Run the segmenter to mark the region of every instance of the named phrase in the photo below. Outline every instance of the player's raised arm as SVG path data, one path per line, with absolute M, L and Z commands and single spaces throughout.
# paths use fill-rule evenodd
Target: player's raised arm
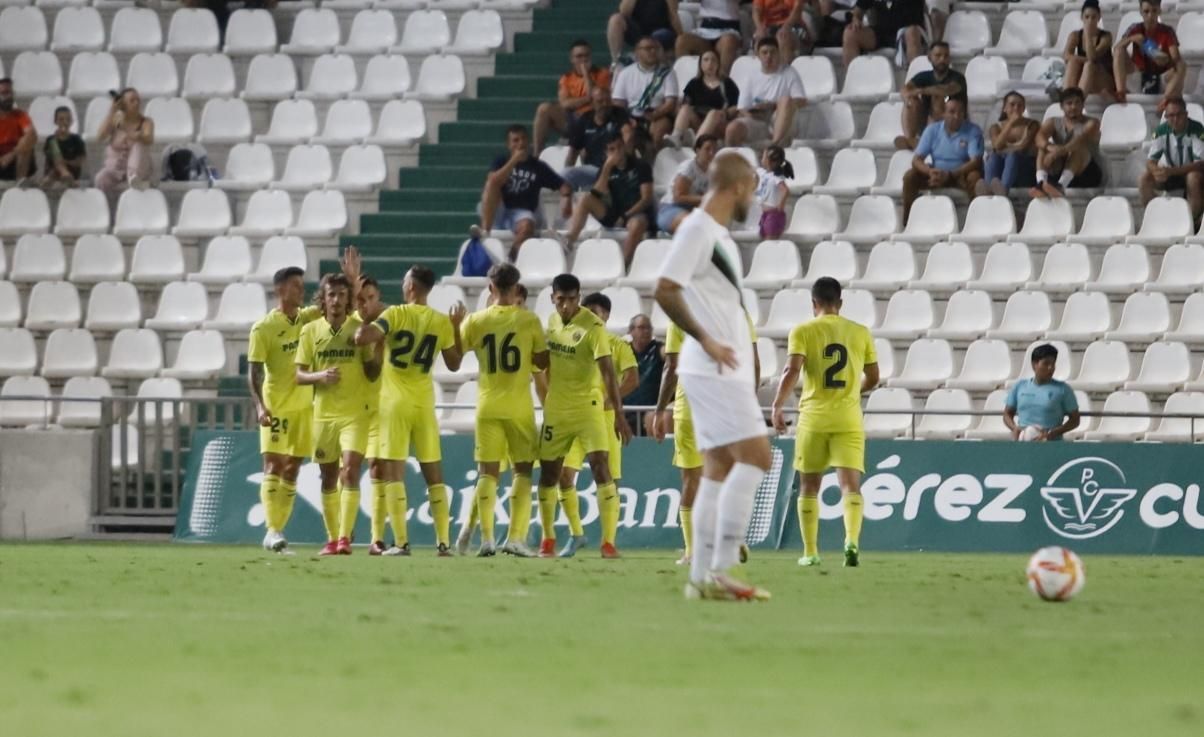
M 628 443 L 633 435 L 622 410 L 622 397 L 620 393 L 619 386 L 613 363 L 609 354 L 598 358 L 597 363 L 611 406 L 614 410 L 615 416 L 614 430 L 624 445 Z
M 773 402 L 772 409 L 772 422 L 777 434 L 786 434 L 786 423 L 784 415 L 784 409 L 786 402 L 792 398 L 793 391 L 798 382 L 805 357 L 801 354 L 790 354 L 783 370 Z
M 467 314 L 467 309 L 463 303 L 457 302 L 447 313 L 452 326 L 453 345 L 440 351 L 448 369 L 452 371 L 458 371 L 461 365 L 464 352 L 463 341 L 461 333 L 461 327 Z

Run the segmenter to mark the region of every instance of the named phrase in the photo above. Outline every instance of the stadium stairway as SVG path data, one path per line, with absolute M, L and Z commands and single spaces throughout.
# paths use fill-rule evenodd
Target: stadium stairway
M 558 79 L 567 65 L 569 43 L 582 37 L 593 45 L 596 63 L 606 63 L 605 26 L 614 5 L 590 0 L 556 0 L 552 6 L 534 9 L 532 31 L 515 34 L 514 51 L 497 54 L 495 75 L 479 79 L 476 99 L 460 98 L 455 121 L 440 124 L 437 143 L 420 144 L 417 166 L 399 169 L 399 189 L 380 192 L 379 212 L 361 216 L 359 234 L 342 236 L 339 247 L 354 243 L 362 250 L 366 271 L 380 277 L 388 300 L 401 279 L 402 270 L 415 263 L 427 264 L 440 276 L 452 274 L 459 248 L 469 225 L 476 221 L 475 211 L 487 166 L 494 156 L 504 151 L 504 129 L 512 123 L 530 124 L 539 103 L 555 99 Z M 335 260 L 324 260 L 320 266 L 323 274 L 339 270 Z

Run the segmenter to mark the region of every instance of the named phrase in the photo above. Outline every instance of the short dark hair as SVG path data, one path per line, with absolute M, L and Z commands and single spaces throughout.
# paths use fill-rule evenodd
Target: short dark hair
M 1084 12 L 1089 9 L 1094 9 L 1102 12 L 1099 0 L 1084 0 L 1084 1 L 1080 10 L 1080 15 Z
M 1164 98 L 1164 106 L 1176 105 L 1182 110 L 1186 111 L 1186 102 L 1182 96 L 1172 96 Z
M 423 286 L 428 293 L 436 283 L 436 276 L 431 268 L 421 265 L 416 264 L 411 266 L 408 273 L 415 282 Z
M 517 285 L 521 278 L 521 273 L 514 265 L 507 263 L 500 263 L 492 266 L 489 270 L 487 276 L 496 289 L 500 291 L 508 291 Z
M 369 275 L 362 275 L 359 280 L 360 288 L 371 287 L 376 288 L 379 292 L 380 288 L 379 282 L 373 277 Z
M 571 42 L 570 47 L 570 51 L 579 47 L 584 47 L 592 50 L 592 47 L 589 41 L 583 38 L 578 38 Z
M 947 51 L 951 49 L 947 42 L 938 40 L 930 44 L 929 49 L 930 52 L 935 49 L 939 47 L 944 47 Z
M 1046 343 L 1034 347 L 1031 354 L 1031 363 L 1035 364 L 1044 359 L 1049 358 L 1056 361 L 1058 354 L 1057 348 L 1053 344 Z
M 506 138 L 508 139 L 511 135 L 518 134 L 528 136 L 528 130 L 525 125 L 519 124 L 512 124 L 506 128 Z
M 1085 95 L 1082 89 L 1078 87 L 1066 87 L 1060 93 L 1058 99 L 1059 103 L 1064 102 L 1068 99 L 1077 99 L 1080 101 L 1085 101 Z
M 829 306 L 833 306 L 841 302 L 842 288 L 838 280 L 832 277 L 824 276 L 816 280 L 811 289 L 811 296 L 813 301 L 819 304 Z
M 960 104 L 964 110 L 968 110 L 968 97 L 964 94 L 956 94 L 958 95 L 953 95 L 946 98 L 946 104 L 952 102 L 956 102 Z
M 554 278 L 551 285 L 554 292 L 567 293 L 580 292 L 580 282 L 578 278 L 572 274 L 566 273 L 562 273 Z
M 273 285 L 278 286 L 293 277 L 300 277 L 304 278 L 304 269 L 297 266 L 290 266 L 279 269 L 273 274 Z M 0 79 L 0 84 L 4 81 Z
M 73 112 L 71 108 L 67 106 L 59 106 L 54 109 L 53 117 L 57 118 L 60 113 L 65 112 L 74 116 Z
M 591 308 L 594 306 L 599 306 L 608 314 L 612 311 L 612 303 L 609 297 L 600 292 L 595 292 L 586 296 L 581 303 L 585 308 Z
M 773 36 L 768 36 L 759 40 L 756 45 L 756 50 L 759 51 L 762 47 L 771 46 L 775 48 L 779 48 L 778 41 Z
M 722 144 L 717 136 L 712 134 L 704 134 L 697 137 L 692 148 L 696 151 L 700 150 L 703 145 L 710 142 L 714 142 L 721 146 Z
M 1144 4 L 1149 4 L 1155 7 L 1160 7 L 1161 3 L 1160 0 L 1140 0 L 1139 5 Z

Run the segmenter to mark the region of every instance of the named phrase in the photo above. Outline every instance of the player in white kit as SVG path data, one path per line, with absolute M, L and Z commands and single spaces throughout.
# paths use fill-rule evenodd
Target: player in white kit
M 739 251 L 728 230 L 732 222 L 746 219 L 757 185 L 755 171 L 740 154 L 730 152 L 717 155 L 709 170 L 710 187 L 702 203 L 680 224 L 659 276 L 654 297 L 666 313 L 687 335 L 678 360 L 678 375 L 692 411 L 697 445 L 704 456 L 703 475 L 693 509 L 694 543 L 686 594 L 689 598 L 732 600 L 768 600 L 770 593 L 734 578 L 728 571 L 738 563 L 739 545 L 744 541 L 757 490 L 772 461 L 766 426 L 755 392 L 754 351 L 742 300 L 741 285 L 742 266 Z

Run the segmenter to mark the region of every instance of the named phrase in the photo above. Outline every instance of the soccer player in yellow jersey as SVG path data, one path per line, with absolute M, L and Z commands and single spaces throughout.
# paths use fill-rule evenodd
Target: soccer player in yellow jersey
M 622 412 L 622 402 L 605 324 L 596 314 L 580 306 L 580 281 L 572 274 L 560 274 L 552 281 L 552 297 L 556 311 L 548 318 L 547 341 L 549 352 L 548 389 L 540 438 L 540 463 L 539 510 L 543 536 L 539 553 L 542 558 L 555 556 L 554 525 L 558 486 L 562 465 L 574 442 L 580 440 L 596 483 L 602 539 L 601 552 L 604 558 L 619 558 L 615 544 L 620 511 L 618 491 L 609 466 L 610 433 L 615 433 L 622 444 L 629 442 L 631 431 Z M 614 420 L 608 426 L 603 396 L 614 410 Z M 599 372 L 604 390 L 602 397 L 594 390 Z
M 379 409 L 381 380 L 375 383 L 378 390 L 369 394 L 371 404 L 367 448 L 365 454 L 373 493 L 370 519 L 373 541 L 369 547 L 369 555 L 381 555 L 385 549 L 383 543 L 378 546 L 377 542 L 382 541 L 387 512 L 382 491 L 385 483 L 385 473 L 386 461 L 379 457 L 380 452 L 379 433 L 380 420 Z M 379 284 L 373 277 L 365 275 L 360 278 L 360 286 L 356 298 L 356 313 L 362 323 L 371 323 L 388 307 L 382 302 Z
M 494 517 L 501 464 L 508 458 L 513 464 L 513 483 L 509 543 L 513 554 L 527 555 L 526 546 L 518 547 L 526 537 L 531 507 L 531 471 L 539 450 L 530 387 L 532 368 L 547 369 L 548 351 L 543 330 L 536 315 L 516 305 L 520 273 L 512 264 L 497 264 L 490 269 L 488 277 L 492 306 L 467 316 L 461 329 L 463 349 L 476 352 L 480 368 L 474 454 L 479 473 L 476 488 L 476 503 L 481 529 L 482 543 L 477 556 L 485 557 L 495 555 Z
M 274 273 L 273 282 L 278 306 L 253 325 L 250 333 L 248 355 L 250 393 L 254 402 L 260 431 L 260 442 L 264 473 L 260 488 L 260 497 L 266 516 L 266 533 L 263 543 L 265 549 L 284 554 L 288 552 L 284 529 L 291 514 L 296 493 L 297 476 L 303 459 L 311 453 L 311 424 L 312 388 L 296 385 L 294 360 L 302 326 L 321 315 L 318 307 L 304 307 L 304 270 L 298 267 L 286 267 Z
M 322 480 L 322 509 L 328 540 L 320 554 L 351 555 L 350 540 L 358 512 L 361 465 L 366 451 L 372 402 L 370 397 L 381 370 L 381 347 L 367 348 L 357 346 L 354 339 L 361 322 L 357 314 L 349 314 L 359 279 L 357 275 L 328 275 L 322 278 L 319 293 L 324 316 L 303 327 L 296 357 L 298 385 L 314 385 L 314 458 L 319 464 Z
M 406 524 L 407 498 L 404 482 L 405 464 L 412 446 L 427 485 L 428 499 L 434 522 L 439 557 L 450 557 L 449 536 L 450 514 L 448 490 L 443 481 L 439 429 L 435 413 L 434 386 L 431 376 L 437 354 L 441 354 L 448 368 L 458 371 L 463 357 L 460 326 L 466 314 L 464 306 L 458 303 L 445 315 L 427 305 L 427 298 L 436 281 L 434 271 L 417 265 L 410 268 L 403 280 L 403 295 L 407 304 L 387 308 L 370 323 L 366 323 L 359 329 L 356 339 L 358 345 L 384 344 L 387 350 L 382 382 L 380 411 L 379 454 L 384 463 L 383 485 L 374 485 L 374 522 L 372 554 L 410 555 Z M 395 545 L 385 551 L 383 542 L 383 513 L 377 518 L 381 505 L 386 509 L 393 525 Z
M 560 552 L 559 557 L 572 557 L 587 544 L 581 521 L 576 479 L 585 457 L 582 441 L 578 437 L 565 459 L 561 473 L 559 497 L 570 527 L 570 540 Z M 630 344 L 621 337 L 607 331 L 606 336 L 610 343 L 612 363 L 618 376 L 620 396 L 626 396 L 639 385 L 638 364 Z M 608 433 L 608 460 L 612 480 L 617 483 L 622 477 L 622 446 L 616 434 Z M 582 306 L 596 314 L 604 324 L 609 318 L 612 306 L 610 299 L 599 291 L 586 296 L 581 302 Z M 604 400 L 604 412 L 607 428 L 614 426 L 614 410 L 605 394 L 600 372 L 594 374 L 594 393 Z
M 773 406 L 773 423 L 778 433 L 785 433 L 784 407 L 803 373 L 803 388 L 796 431 L 794 467 L 801 474 L 802 490 L 798 503 L 798 515 L 804 542 L 804 554 L 798 564 L 811 567 L 820 563 L 818 544 L 819 508 L 818 496 L 823 473 L 830 467 L 834 468 L 842 491 L 845 528 L 845 566 L 859 565 L 859 539 L 863 510 L 860 483 L 864 467 L 865 437 L 860 400 L 862 394 L 873 389 L 880 377 L 871 333 L 866 327 L 840 316 L 842 286 L 832 277 L 820 277 L 811 288 L 814 319 L 794 327 L 788 339 L 788 363 L 783 372 Z

